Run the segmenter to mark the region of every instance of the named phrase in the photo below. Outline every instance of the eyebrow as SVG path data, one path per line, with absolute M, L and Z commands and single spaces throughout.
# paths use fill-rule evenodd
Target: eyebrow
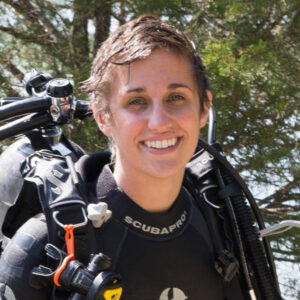
M 193 90 L 187 85 L 179 83 L 173 83 L 168 85 L 168 89 L 172 89 L 173 91 L 173 89 L 182 88 L 186 88 L 193 92 Z
M 168 85 L 168 89 L 173 90 L 177 89 L 178 88 L 186 88 L 193 92 L 193 90 L 187 85 L 179 83 L 172 83 Z M 145 90 L 147 89 L 143 88 L 138 87 L 140 88 L 135 88 L 127 90 L 126 93 L 143 93 L 147 91 Z

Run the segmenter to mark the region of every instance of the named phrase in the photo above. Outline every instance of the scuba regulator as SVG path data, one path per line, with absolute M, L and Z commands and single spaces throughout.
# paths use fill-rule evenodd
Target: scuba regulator
M 57 262 L 57 268 L 53 271 L 49 268 L 41 265 L 33 269 L 31 281 L 36 285 L 42 280 L 54 281 L 55 285 L 71 292 L 71 295 L 67 298 L 70 300 L 81 300 L 85 299 L 92 300 L 119 300 L 121 296 L 122 292 L 121 277 L 108 270 L 111 268 L 111 259 L 102 253 L 96 254 L 92 254 L 88 266 L 86 267 L 74 257 L 74 253 L 66 254 L 65 252 L 51 244 L 45 245 L 46 255 Z

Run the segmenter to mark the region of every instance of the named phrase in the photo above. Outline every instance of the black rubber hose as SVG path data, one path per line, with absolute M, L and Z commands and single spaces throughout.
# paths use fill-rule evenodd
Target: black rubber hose
M 253 224 L 249 208 L 246 204 L 246 199 L 242 196 L 232 196 L 231 199 L 234 209 L 245 246 L 247 256 L 253 268 L 255 277 L 262 295 L 262 299 L 267 300 L 277 300 L 282 299 L 280 295 L 277 290 L 274 278 L 273 277 L 268 266 L 261 243 L 259 239 L 258 233 Z M 221 172 L 225 185 L 231 184 L 234 180 L 231 176 L 226 169 L 222 168 Z
M 235 239 L 236 249 L 237 247 L 240 262 L 242 269 L 246 285 L 249 292 L 254 289 L 250 278 L 250 277 L 247 263 L 245 255 L 243 241 L 238 223 L 238 220 L 232 204 L 231 201 L 230 197 L 225 197 L 224 201 L 232 228 L 233 235 Z M 219 169 L 217 169 L 216 172 L 217 180 L 219 185 L 221 189 L 225 188 L 225 183 Z
M 48 125 L 51 120 L 51 116 L 47 113 L 36 113 L 24 117 L 9 123 L 0 127 L 0 141 L 5 139 L 16 135 L 27 131 L 38 127 Z
M 12 102 L 12 103 L 0 107 L 0 121 L 2 121 L 10 118 L 14 116 L 21 115 L 26 113 L 41 112 L 46 110 L 50 107 L 51 103 L 51 98 L 47 97 L 39 97 L 35 98 L 30 98 L 22 100 Z
M 199 146 L 214 156 L 217 160 L 231 175 L 240 186 L 245 194 L 247 199 L 248 199 L 251 207 L 260 229 L 264 229 L 265 227 L 264 222 L 254 198 L 251 193 L 247 186 L 239 174 L 231 165 L 225 158 L 225 157 L 220 154 L 220 149 L 217 143 L 213 145 L 213 147 L 209 145 L 202 140 L 199 140 Z M 263 241 L 271 271 L 278 290 L 279 292 L 279 285 L 274 260 L 271 248 L 268 239 L 264 236 Z
M 21 101 L 25 99 L 26 98 L 18 97 L 4 97 L 6 98 L 1 98 L 0 101 L 0 106 L 8 105 L 9 104 L 13 103 L 17 101 Z
M 218 144 L 216 142 L 216 112 L 213 106 L 209 112 L 208 145 L 200 139 L 199 145 L 215 157 L 221 165 L 225 168 L 229 178 L 229 182 L 235 181 L 238 183 L 248 199 L 257 221 L 260 228 L 261 229 L 265 228 L 263 219 L 257 206 L 255 200 L 247 186 L 243 180 L 226 159 L 226 158 L 221 155 L 222 151 Z M 275 294 L 279 296 L 276 299 L 280 296 L 280 290 L 273 256 L 270 245 L 267 238 L 263 238 L 263 242 L 265 249 L 270 269 L 272 273 L 274 279 L 274 283 L 276 288 Z M 257 234 L 255 239 L 259 245 L 259 248 L 262 248 L 259 239 L 257 230 L 253 226 L 252 220 L 249 209 L 245 202 L 245 198 L 238 197 L 241 201 L 237 201 L 238 204 L 244 204 L 236 206 L 244 208 L 247 213 L 248 211 L 248 216 L 247 220 L 250 220 L 249 228 L 253 228 L 253 233 Z M 268 268 L 263 251 L 263 248 L 259 251 L 262 255 L 263 261 L 266 267 Z M 239 217 L 240 212 L 237 208 L 236 213 Z M 229 202 L 225 200 L 231 200 L 227 197 L 223 200 L 226 202 Z M 248 275 L 245 276 L 246 282 L 248 281 Z M 227 207 L 230 213 L 231 207 Z M 246 270 L 243 264 L 242 264 L 245 273 Z M 221 183 L 223 183 L 223 178 L 221 178 Z M 268 269 L 268 278 L 270 274 Z M 212 145 L 213 147 L 208 146 Z M 219 172 L 221 171 L 217 170 Z

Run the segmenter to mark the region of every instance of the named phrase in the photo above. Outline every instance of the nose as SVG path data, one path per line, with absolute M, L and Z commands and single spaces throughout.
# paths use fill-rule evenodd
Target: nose
M 172 126 L 172 119 L 170 115 L 166 109 L 163 105 L 153 105 L 151 112 L 149 116 L 148 124 L 148 128 L 153 131 L 158 132 L 165 132 L 169 130 Z

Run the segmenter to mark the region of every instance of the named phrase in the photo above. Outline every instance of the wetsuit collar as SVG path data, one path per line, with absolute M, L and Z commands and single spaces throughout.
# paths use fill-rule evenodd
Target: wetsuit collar
M 117 186 L 112 173 L 108 165 L 106 165 L 103 169 L 98 179 L 97 186 L 97 198 L 101 201 L 106 202 L 113 213 L 113 217 L 121 222 L 128 228 L 136 233 L 153 238 L 168 238 L 182 233 L 185 229 L 191 213 L 191 197 L 187 191 L 183 188 L 171 208 L 167 212 L 161 213 L 150 213 L 139 206 L 133 201 Z

